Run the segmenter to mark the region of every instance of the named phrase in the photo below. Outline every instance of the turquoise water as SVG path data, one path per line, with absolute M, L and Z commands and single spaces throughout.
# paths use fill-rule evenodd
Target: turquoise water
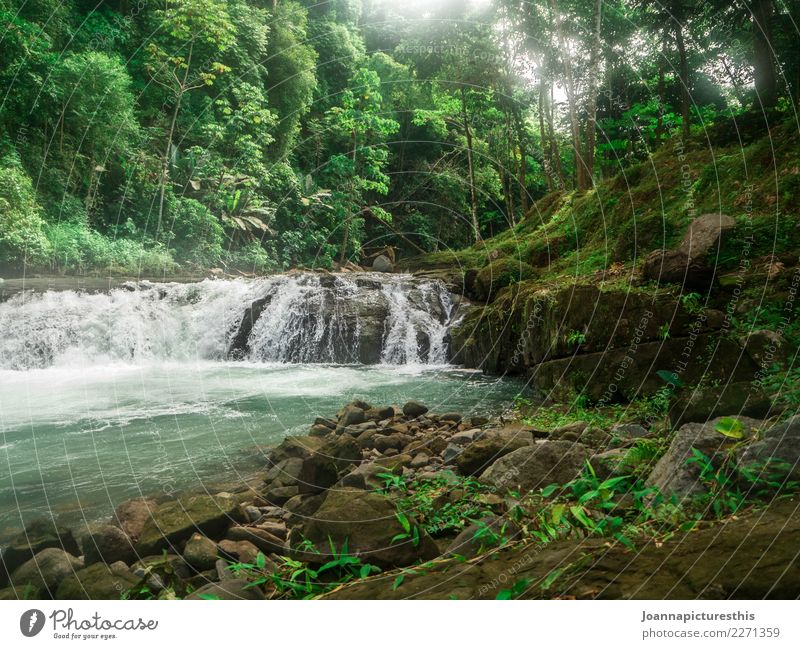
M 515 380 L 501 380 L 450 367 L 414 366 L 384 366 L 277 365 L 198 361 L 49 367 L 24 371 L 0 370 L 0 540 L 8 538 L 32 518 L 53 513 L 69 526 L 110 514 L 118 503 L 131 497 L 205 486 L 209 488 L 247 476 L 265 464 L 257 448 L 274 445 L 287 435 L 304 434 L 316 416 L 330 416 L 350 399 L 359 398 L 377 405 L 400 404 L 411 398 L 425 402 L 434 412 L 497 413 L 510 405 L 523 386 Z

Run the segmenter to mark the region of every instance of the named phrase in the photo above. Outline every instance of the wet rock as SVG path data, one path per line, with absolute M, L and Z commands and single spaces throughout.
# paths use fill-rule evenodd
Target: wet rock
M 423 453 L 418 453 L 412 460 L 409 465 L 411 469 L 416 469 L 421 468 L 427 466 L 430 462 L 430 458 L 427 454 Z
M 102 563 L 96 563 L 86 568 L 82 569 L 63 579 L 57 589 L 56 594 L 57 599 L 96 600 L 119 600 L 124 592 L 138 585 L 140 580 L 123 564 L 118 562 L 110 565 Z
M 529 446 L 533 440 L 531 433 L 520 429 L 501 429 L 486 431 L 484 436 L 465 447 L 462 453 L 455 458 L 455 462 L 461 472 L 465 475 L 478 475 L 499 458 L 509 453 L 525 446 Z
M 371 563 L 386 568 L 409 565 L 421 559 L 431 559 L 439 555 L 436 546 L 427 534 L 420 529 L 419 544 L 415 545 L 410 539 L 392 541 L 397 535 L 407 533 L 396 516 L 395 504 L 386 497 L 365 491 L 348 488 L 329 492 L 324 502 L 313 519 L 302 526 L 302 531 L 295 527 L 289 537 L 293 546 L 302 539 L 308 539 L 320 554 L 316 559 L 323 562 L 331 557 L 331 544 L 339 551 L 346 543 L 350 553 L 360 557 L 364 563 Z M 411 528 L 416 527 L 416 521 L 409 517 Z
M 445 422 L 460 423 L 462 420 L 462 414 L 454 412 L 450 412 L 439 415 L 439 421 Z
M 284 541 L 288 534 L 286 524 L 282 522 L 272 521 L 263 521 L 256 526 L 261 529 Z
M 82 536 L 80 543 L 86 565 L 101 561 L 109 564 L 119 561 L 130 563 L 135 557 L 133 543 L 123 530 L 113 525 L 100 523 L 89 525 L 86 531 Z
M 373 261 L 372 266 L 372 270 L 383 273 L 390 273 L 394 271 L 394 265 L 390 259 L 386 255 L 380 254 Z
M 450 443 L 458 445 L 465 446 L 481 436 L 483 431 L 477 428 L 457 432 L 450 437 Z
M 41 518 L 32 522 L 26 527 L 25 531 L 14 538 L 4 550 L 0 564 L 0 585 L 5 585 L 7 578 L 7 574 L 11 573 L 24 563 L 43 550 L 50 548 L 57 548 L 75 556 L 80 555 L 80 551 L 71 531 L 49 519 Z
M 136 546 L 136 550 L 139 555 L 147 555 L 157 553 L 164 549 L 176 547 L 195 533 L 199 532 L 210 537 L 222 537 L 230 524 L 239 519 L 237 501 L 228 495 L 207 496 L 203 495 L 189 495 L 159 505 L 146 523 Z
M 282 487 L 270 488 L 265 495 L 266 501 L 276 506 L 284 505 L 288 501 L 299 494 L 300 490 L 298 486 L 288 486 Z
M 250 564 L 255 564 L 258 555 L 261 551 L 250 541 L 233 541 L 228 539 L 224 539 L 219 543 L 218 547 L 221 554 L 232 561 Z
M 366 419 L 364 410 L 358 407 L 351 405 L 345 407 L 338 420 L 338 426 L 349 426 L 364 423 Z
M 442 453 L 442 457 L 445 464 L 450 464 L 454 462 L 463 451 L 464 447 L 460 445 L 453 443 L 449 443 Z
M 353 464 L 360 463 L 362 458 L 361 449 L 357 441 L 351 435 L 343 434 L 331 442 L 328 442 L 310 457 L 304 460 L 298 481 L 299 493 L 315 493 L 323 491 L 338 481 L 340 473 Z
M 12 573 L 10 583 L 18 589 L 29 585 L 38 591 L 42 595 L 54 597 L 58 586 L 64 579 L 84 567 L 83 561 L 59 548 L 48 548 L 39 552 L 32 558 L 23 564 Z
M 428 412 L 428 408 L 423 404 L 417 401 L 409 400 L 403 407 L 403 413 L 406 417 L 413 418 L 419 417 L 423 415 Z
M 114 517 L 115 521 L 119 526 L 128 536 L 133 542 L 137 541 L 146 523 L 157 506 L 156 500 L 145 498 L 138 498 L 123 502 L 116 508 Z
M 250 526 L 239 526 L 231 528 L 228 532 L 227 539 L 234 541 L 246 541 L 251 543 L 266 555 L 275 552 L 282 553 L 286 551 L 284 540 L 277 537 L 263 529 Z
M 201 571 L 210 569 L 214 567 L 217 560 L 217 544 L 210 539 L 196 532 L 187 542 L 183 553 L 183 557 L 188 564 Z
M 384 453 L 387 449 L 392 448 L 400 450 L 404 448 L 414 441 L 413 437 L 399 433 L 393 433 L 389 435 L 377 436 L 374 440 L 374 446 L 379 452 Z
M 480 476 L 480 481 L 495 487 L 501 492 L 512 490 L 525 494 L 535 489 L 541 488 L 553 483 L 565 484 L 578 476 L 590 454 L 589 449 L 581 444 L 564 441 L 545 441 L 539 443 L 523 446 L 495 460 Z

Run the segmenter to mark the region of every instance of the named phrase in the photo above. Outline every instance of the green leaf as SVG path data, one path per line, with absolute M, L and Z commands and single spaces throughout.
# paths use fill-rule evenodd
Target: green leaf
M 733 417 L 722 417 L 717 423 L 715 427 L 716 431 L 728 437 L 735 439 L 742 439 L 744 435 L 742 422 L 738 419 Z
M 546 498 L 550 496 L 558 489 L 559 489 L 560 485 L 556 484 L 551 484 L 542 489 L 541 492 L 542 497 Z
M 551 510 L 551 514 L 550 518 L 552 523 L 557 526 L 561 523 L 566 506 L 565 504 L 561 503 L 553 506 Z
M 570 506 L 570 511 L 577 520 L 585 527 L 590 530 L 594 530 L 596 526 L 594 522 L 589 518 L 582 507 L 578 506 Z
M 665 370 L 658 370 L 656 373 L 657 376 L 662 379 L 665 383 L 674 385 L 674 386 L 679 388 L 684 386 L 683 382 L 678 375 L 674 372 L 669 371 Z
M 405 531 L 406 533 L 410 533 L 411 529 L 410 523 L 407 517 L 401 512 L 397 512 L 396 517 Z
M 403 582 L 405 578 L 405 574 L 399 574 L 395 579 L 392 586 L 392 590 L 396 590 Z

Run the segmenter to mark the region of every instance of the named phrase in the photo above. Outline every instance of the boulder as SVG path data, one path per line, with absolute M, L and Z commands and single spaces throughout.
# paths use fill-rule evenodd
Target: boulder
M 678 249 L 692 259 L 702 260 L 714 248 L 718 245 L 723 234 L 736 226 L 736 219 L 724 214 L 708 213 L 695 218 L 690 224 Z
M 360 463 L 362 459 L 361 449 L 356 439 L 347 434 L 343 434 L 334 440 L 327 443 L 311 456 L 303 461 L 297 485 L 300 493 L 318 493 L 333 485 L 338 481 L 340 473 L 352 465 Z
M 518 449 L 529 445 L 534 441 L 531 432 L 518 429 L 499 429 L 486 431 L 483 437 L 467 445 L 461 453 L 455 458 L 455 463 L 463 475 L 478 475 L 499 458 Z
M 366 421 L 365 410 L 353 405 L 349 405 L 344 408 L 338 420 L 338 425 L 345 427 L 363 423 Z
M 773 474 L 777 473 L 792 481 L 800 481 L 800 415 L 796 415 L 791 419 L 773 426 L 764 432 L 762 438 L 740 451 L 737 457 L 738 468 L 748 470 L 758 476 L 762 469 L 765 474 Z
M 370 462 L 365 462 L 342 478 L 338 485 L 359 489 L 378 490 L 383 488 L 385 483 L 378 475 L 382 473 L 392 473 L 398 475 L 402 473 L 403 468 L 411 463 L 412 457 L 406 454 L 398 454 L 391 457 L 382 457 Z
M 644 259 L 641 270 L 644 278 L 661 283 L 673 283 L 705 292 L 711 285 L 714 275 L 714 271 L 702 261 L 693 259 L 681 250 L 669 250 L 659 249 L 648 254 Z
M 266 599 L 259 586 L 254 586 L 245 579 L 234 578 L 218 583 L 210 583 L 196 590 L 185 598 L 188 600 L 200 600 L 204 599 L 219 600 L 262 600 Z
M 740 441 L 724 435 L 715 429 L 721 418 L 717 418 L 704 423 L 686 423 L 678 430 L 665 454 L 661 457 L 644 483 L 657 488 L 661 494 L 668 498 L 674 495 L 680 500 L 705 492 L 707 487 L 700 482 L 700 472 L 696 463 L 687 462 L 692 456 L 692 448 L 698 449 L 710 458 L 713 463 L 718 464 L 727 452 Z M 742 424 L 743 439 L 748 438 L 761 426 L 763 422 L 743 417 L 736 417 Z
M 255 564 L 258 554 L 262 552 L 250 541 L 236 541 L 225 539 L 219 542 L 219 550 L 221 554 L 232 561 L 250 564 Z
M 380 435 L 375 437 L 373 445 L 375 449 L 382 453 L 391 448 L 402 450 L 412 442 L 415 441 L 413 437 L 399 433 L 394 433 L 387 435 Z
M 331 544 L 338 553 L 346 546 L 349 554 L 357 556 L 365 563 L 371 563 L 383 568 L 406 566 L 420 560 L 434 559 L 438 554 L 437 546 L 425 531 L 419 528 L 414 518 L 408 515 L 408 522 L 412 531 L 416 528 L 420 539 L 416 545 L 410 537 L 393 541 L 396 536 L 406 532 L 398 517 L 394 503 L 384 496 L 361 490 L 345 488 L 330 491 L 315 516 L 300 528 L 293 528 L 289 538 L 293 547 L 303 539 L 311 542 L 319 555 L 305 553 L 304 557 L 324 562 L 331 558 Z
M 638 439 L 650 437 L 650 432 L 638 423 L 621 423 L 613 426 L 610 431 L 611 441 L 612 446 L 628 444 L 634 442 Z
M 304 459 L 309 457 L 321 447 L 325 442 L 322 438 L 314 436 L 291 436 L 285 438 L 277 447 L 271 450 L 269 454 L 270 466 L 272 467 L 289 458 L 297 458 Z
M 229 495 L 220 494 L 216 496 L 200 495 L 186 495 L 174 501 L 169 501 L 158 506 L 146 523 L 136 546 L 136 551 L 140 556 L 154 554 L 164 549 L 173 548 L 190 538 L 196 532 L 212 537 L 222 537 L 230 524 L 239 518 L 237 501 Z
M 763 370 L 768 370 L 776 363 L 782 366 L 786 366 L 793 356 L 795 352 L 794 346 L 782 335 L 774 331 L 766 330 L 754 330 L 739 339 L 740 345 L 755 363 Z
M 51 519 L 40 518 L 31 522 L 22 533 L 12 539 L 8 546 L 4 549 L 0 563 L 0 585 L 5 585 L 8 574 L 13 572 L 17 568 L 43 550 L 49 548 L 58 548 L 74 556 L 80 555 L 79 547 L 70 530 L 56 523 Z
M 589 461 L 595 473 L 600 480 L 605 480 L 612 477 L 625 474 L 625 466 L 624 461 L 629 449 L 621 448 L 612 448 L 612 449 L 592 455 Z
M 674 428 L 680 428 L 684 423 L 697 422 L 702 423 L 714 418 L 724 416 L 743 416 L 756 419 L 767 417 L 771 410 L 771 399 L 755 384 L 748 381 L 738 381 L 719 386 L 700 387 L 693 389 L 684 389 L 670 408 L 669 415 L 670 425 Z
M 137 541 L 146 523 L 157 506 L 156 500 L 145 498 L 138 498 L 123 502 L 116 509 L 114 518 L 119 527 L 124 531 L 133 542 Z
M 229 540 L 237 542 L 242 541 L 246 541 L 251 543 L 262 552 L 266 555 L 273 553 L 284 553 L 286 549 L 284 540 L 277 537 L 265 530 L 257 527 L 247 526 L 237 526 L 231 528 L 228 532 L 227 537 Z
M 125 532 L 117 526 L 103 523 L 95 523 L 88 526 L 85 533 L 81 537 L 80 543 L 86 565 L 102 561 L 109 564 L 119 561 L 130 563 L 135 557 L 133 543 Z
M 275 464 L 267 473 L 264 479 L 269 488 L 274 488 L 297 485 L 302 471 L 304 459 L 297 457 L 290 457 Z
M 402 411 L 405 416 L 413 419 L 421 416 L 428 412 L 428 408 L 423 404 L 417 401 L 410 400 L 403 406 Z
M 218 548 L 216 543 L 210 539 L 196 532 L 187 542 L 183 553 L 183 557 L 188 564 L 201 571 L 214 568 L 215 564 L 217 560 Z
M 497 488 L 501 493 L 510 490 L 518 491 L 523 494 L 553 483 L 565 484 L 578 476 L 590 454 L 589 449 L 580 444 L 564 441 L 545 441 L 521 447 L 495 460 L 480 476 L 480 481 Z
M 119 600 L 124 593 L 139 584 L 140 580 L 123 564 L 119 562 L 109 565 L 102 563 L 97 563 L 82 569 L 63 579 L 57 589 L 56 594 L 56 599 L 93 600 Z
M 394 271 L 394 265 L 391 260 L 386 255 L 380 254 L 373 261 L 372 266 L 372 270 L 377 272 L 386 273 L 390 273 Z
M 10 583 L 18 589 L 29 585 L 38 590 L 41 595 L 48 595 L 54 597 L 58 586 L 64 579 L 84 567 L 81 560 L 59 548 L 47 548 L 37 553 L 34 557 L 23 564 L 12 573 Z

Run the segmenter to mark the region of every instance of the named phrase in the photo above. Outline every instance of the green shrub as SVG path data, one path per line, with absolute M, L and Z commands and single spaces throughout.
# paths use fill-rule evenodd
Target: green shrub
M 501 289 L 515 283 L 536 278 L 537 274 L 532 266 L 513 257 L 504 257 L 494 261 L 479 271 L 475 281 L 475 294 L 480 299 L 490 299 Z
M 228 251 L 224 258 L 227 265 L 235 269 L 253 273 L 264 273 L 273 272 L 278 269 L 278 264 L 273 256 L 257 241 L 253 241 L 236 250 Z
M 6 163 L 0 167 L 0 267 L 19 268 L 25 265 L 36 265 L 45 261 L 49 251 L 49 244 L 44 232 L 44 222 L 42 218 L 42 210 L 37 202 L 30 178 L 19 165 Z
M 220 222 L 206 207 L 196 200 L 189 198 L 176 198 L 171 203 L 170 207 L 171 223 L 170 242 L 174 242 L 178 258 L 202 265 L 215 265 L 223 255 L 224 230 Z

